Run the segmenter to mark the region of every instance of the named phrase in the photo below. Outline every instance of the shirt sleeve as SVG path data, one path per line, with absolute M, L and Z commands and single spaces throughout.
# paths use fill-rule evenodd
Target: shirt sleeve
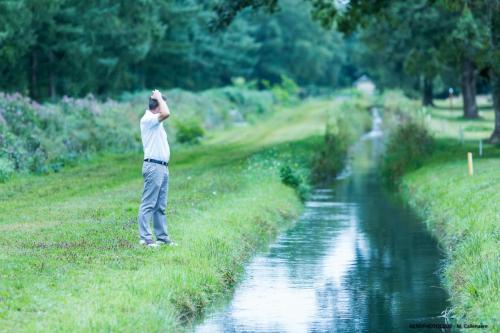
M 153 115 L 143 117 L 142 121 L 146 126 L 150 127 L 154 127 L 159 125 L 160 123 L 158 114 L 151 114 Z

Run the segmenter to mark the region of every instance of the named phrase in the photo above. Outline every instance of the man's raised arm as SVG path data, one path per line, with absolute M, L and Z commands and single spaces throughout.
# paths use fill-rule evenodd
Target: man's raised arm
M 150 96 L 158 101 L 159 109 L 159 119 L 158 117 L 159 122 L 161 122 L 166 119 L 170 116 L 170 111 L 168 106 L 165 100 L 164 100 L 160 91 L 155 89 L 152 96 Z

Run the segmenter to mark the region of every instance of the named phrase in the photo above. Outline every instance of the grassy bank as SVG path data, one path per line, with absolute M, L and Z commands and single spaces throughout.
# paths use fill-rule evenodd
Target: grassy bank
M 424 160 L 421 168 L 407 172 L 401 180 L 400 186 L 404 197 L 423 217 L 428 227 L 443 246 L 448 256 L 443 268 L 443 279 L 451 297 L 452 313 L 460 322 L 489 324 L 494 332 L 500 331 L 499 319 L 500 303 L 500 208 L 500 148 L 484 144 L 483 158 L 478 156 L 478 140 L 487 138 L 492 129 L 492 111 L 481 109 L 482 118 L 475 120 L 466 120 L 462 118 L 460 109 L 448 110 L 438 103 L 440 107 L 423 110 L 415 103 L 397 97 L 388 102 L 394 107 L 400 99 L 402 109 L 424 122 L 435 136 L 435 146 L 432 155 Z M 468 176 L 466 157 L 467 152 L 473 152 L 475 172 L 474 176 Z M 461 128 L 463 132 L 463 144 L 461 138 Z
M 233 284 L 247 259 L 260 245 L 266 243 L 281 229 L 293 221 L 302 207 L 295 192 L 280 181 L 279 170 L 285 164 L 295 169 L 306 168 L 313 151 L 322 144 L 326 118 L 336 118 L 344 108 L 331 101 L 308 101 L 295 108 L 282 108 L 264 122 L 213 134 L 200 146 L 173 149 L 171 170 L 171 183 L 167 213 L 171 235 L 181 245 L 175 248 L 148 249 L 138 246 L 136 216 L 142 186 L 140 153 L 105 155 L 73 168 L 65 168 L 57 174 L 17 177 L 0 185 L 0 327 L 7 332 L 76 332 L 99 331 L 136 332 L 180 331 L 182 321 L 190 318 Z M 365 113 L 352 111 L 355 119 L 364 119 Z

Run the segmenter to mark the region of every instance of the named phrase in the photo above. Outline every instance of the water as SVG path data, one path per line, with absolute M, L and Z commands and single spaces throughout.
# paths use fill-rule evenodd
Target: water
M 422 330 L 408 328 L 410 324 L 444 323 L 441 313 L 447 308 L 447 295 L 440 285 L 438 273 L 441 256 L 437 245 L 413 214 L 390 199 L 381 186 L 375 163 L 381 148 L 380 139 L 382 135 L 378 111 L 374 110 L 373 131 L 365 135 L 351 151 L 352 158 L 347 169 L 332 188 L 318 189 L 314 192 L 299 221 L 277 239 L 268 252 L 256 256 L 247 267 L 245 277 L 235 290 L 231 301 L 225 307 L 208 315 L 204 322 L 195 329 L 196 333 L 231 332 L 418 332 Z

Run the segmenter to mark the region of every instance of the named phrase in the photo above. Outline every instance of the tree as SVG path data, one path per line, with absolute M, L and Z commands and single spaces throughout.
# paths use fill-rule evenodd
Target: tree
M 457 22 L 452 31 L 451 30 L 446 41 L 446 46 L 443 50 L 444 56 L 451 65 L 456 67 L 460 73 L 463 104 L 463 114 L 465 118 L 477 118 L 479 114 L 476 102 L 477 57 L 483 51 L 487 44 L 487 35 L 481 24 L 479 24 L 472 14 L 467 5 L 462 8 L 452 8 L 448 7 L 449 13 L 458 15 Z
M 500 144 L 500 50 L 500 0 L 478 0 L 473 2 L 464 0 L 445 0 L 444 3 L 450 11 L 465 8 L 470 11 L 472 19 L 480 26 L 485 27 L 484 38 L 480 38 L 482 47 L 481 46 L 475 55 L 475 61 L 484 67 L 489 68 L 489 72 L 492 91 L 493 105 L 495 116 L 494 129 L 490 137 L 490 142 L 496 144 Z
M 118 92 L 124 90 L 130 90 L 138 87 L 143 79 L 142 65 L 150 52 L 153 42 L 162 37 L 165 28 L 159 18 L 160 14 L 160 6 L 156 1 L 148 0 L 137 2 L 109 0 L 105 1 L 95 0 L 84 2 L 73 0 L 79 7 L 78 12 L 85 14 L 82 18 L 86 34 L 86 44 L 90 46 L 91 52 L 85 60 L 86 67 L 83 75 L 88 80 L 88 84 L 99 94 L 106 92 Z
M 309 17 L 310 5 L 299 0 L 282 0 L 282 5 L 271 18 L 263 14 L 254 15 L 243 15 L 256 29 L 255 37 L 260 46 L 257 63 L 254 72 L 254 78 L 264 79 L 274 82 L 279 82 L 284 74 L 303 86 L 314 84 L 333 87 L 342 84 L 339 74 L 341 70 L 351 62 L 346 56 L 346 45 L 339 33 L 326 31 Z
M 26 61 L 26 55 L 34 40 L 34 32 L 31 25 L 32 17 L 31 13 L 27 8 L 26 1 L 18 0 L 20 1 L 0 1 L 0 89 L 21 91 L 26 93 L 28 91 L 26 69 L 29 65 Z
M 410 2 L 394 2 L 392 6 L 370 19 L 361 32 L 364 42 L 375 56 L 383 58 L 382 65 L 383 75 L 393 77 L 392 81 L 400 87 L 405 85 L 404 78 L 410 76 L 408 83 L 414 86 L 417 82 L 422 94 L 422 105 L 433 105 L 433 81 L 438 76 L 443 65 L 439 54 L 443 41 L 453 21 L 447 19 L 443 19 L 438 8 L 430 6 L 426 0 Z M 394 66 L 390 66 L 393 61 L 400 70 L 394 72 Z
M 155 1 L 145 0 L 140 2 L 116 1 L 89 1 L 83 2 L 75 0 L 21 0 L 21 1 L 0 1 L 0 41 L 1 45 L 0 58 L 1 62 L 0 69 L 9 80 L 0 80 L 0 86 L 4 89 L 27 90 L 33 99 L 42 99 L 48 97 L 55 98 L 58 93 L 80 94 L 95 91 L 100 92 L 131 88 L 135 85 L 135 73 L 131 68 L 144 60 L 149 51 L 152 36 L 162 29 L 158 24 Z
M 325 31 L 309 18 L 310 5 L 300 0 L 285 0 L 283 10 L 275 16 L 254 15 L 251 11 L 237 17 L 229 28 L 215 31 L 211 25 L 213 14 L 212 9 L 217 0 L 145 0 L 133 2 L 122 0 L 91 0 L 84 2 L 76 0 L 3 0 L 0 4 L 0 90 L 26 92 L 35 100 L 53 99 L 65 95 L 81 96 L 90 93 L 98 95 L 118 94 L 124 90 L 144 89 L 150 87 L 182 87 L 196 90 L 231 83 L 233 77 L 240 76 L 250 79 L 266 79 L 272 82 L 281 80 L 282 74 L 305 85 L 336 85 L 340 83 L 339 71 L 352 71 L 353 65 L 344 53 L 345 46 L 339 34 Z M 261 1 L 271 6 L 274 1 Z M 231 8 L 239 3 L 227 4 Z
M 488 21 L 490 30 L 490 44 L 491 48 L 488 53 L 488 62 L 490 63 L 491 69 L 492 91 L 495 116 L 495 124 L 493 132 L 490 137 L 490 142 L 496 144 L 500 144 L 500 59 L 499 55 L 500 41 L 500 1 L 496 0 L 492 1 L 485 1 L 491 11 L 488 12 L 490 16 Z
M 463 11 L 458 27 L 454 32 L 454 38 L 460 40 L 462 48 L 461 57 L 462 73 L 461 77 L 464 102 L 464 116 L 469 117 L 475 117 L 477 113 L 477 107 L 475 103 L 475 69 L 477 63 L 490 68 L 490 76 L 495 116 L 495 126 L 489 142 L 500 143 L 500 59 L 499 55 L 500 35 L 500 0 L 479 0 L 475 1 L 461 0 L 444 0 L 440 1 L 428 0 L 426 4 L 433 7 L 443 3 L 451 14 L 459 9 Z M 329 0 L 309 0 L 313 5 L 312 13 L 314 18 L 319 21 L 326 27 L 334 27 L 343 32 L 353 32 L 359 27 L 364 27 L 376 16 L 382 17 L 400 3 L 408 6 L 409 2 L 382 0 L 351 0 L 343 7 L 339 6 L 337 2 Z M 215 9 L 218 17 L 214 26 L 222 27 L 228 25 L 238 12 L 246 8 L 266 8 L 271 11 L 277 10 L 278 0 L 227 0 L 221 2 Z M 426 72 L 424 76 L 425 95 L 430 93 L 429 71 L 432 76 L 432 67 L 422 70 Z M 486 27 L 488 44 L 486 48 L 482 36 L 480 26 Z M 447 15 L 443 14 L 437 19 L 446 19 Z M 467 12 L 469 8 L 472 16 Z M 479 50 L 475 49 L 479 45 Z
M 28 11 L 32 14 L 31 26 L 34 32 L 34 39 L 26 55 L 29 59 L 30 64 L 28 73 L 29 77 L 29 88 L 30 96 L 35 99 L 42 98 L 48 96 L 55 100 L 57 93 L 57 87 L 60 79 L 67 73 L 76 69 L 78 65 L 69 63 L 70 58 L 79 56 L 84 57 L 76 52 L 82 48 L 82 38 L 84 34 L 84 30 L 78 18 L 80 14 L 70 2 L 63 0 L 52 1 L 50 0 L 27 0 Z

